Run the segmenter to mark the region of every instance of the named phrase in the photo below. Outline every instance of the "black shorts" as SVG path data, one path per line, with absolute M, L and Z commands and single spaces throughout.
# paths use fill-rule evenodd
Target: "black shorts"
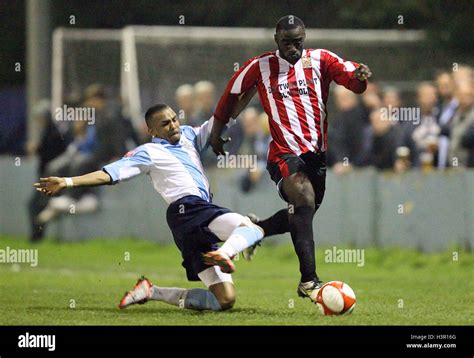
M 289 202 L 285 194 L 282 189 L 282 179 L 295 173 L 302 172 L 306 174 L 311 182 L 315 193 L 316 205 L 316 211 L 322 203 L 325 191 L 326 167 L 326 157 L 324 152 L 315 153 L 313 152 L 308 152 L 299 156 L 292 154 L 283 154 L 279 156 L 277 161 L 267 161 L 267 169 L 272 179 L 276 184 L 281 198 L 287 202 Z
M 209 223 L 217 217 L 233 211 L 210 203 L 197 196 L 187 196 L 178 200 L 170 205 L 167 210 L 167 221 L 173 235 L 174 240 L 180 251 L 183 259 L 182 266 L 185 268 L 187 277 L 189 281 L 199 281 L 198 273 L 210 267 L 204 263 L 202 254 L 211 251 L 217 250 L 217 243 L 221 241 L 208 228 Z

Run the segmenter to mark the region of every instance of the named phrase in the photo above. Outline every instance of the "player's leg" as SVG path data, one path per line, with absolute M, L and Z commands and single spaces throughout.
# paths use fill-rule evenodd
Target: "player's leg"
M 311 182 L 305 173 L 301 172 L 297 172 L 283 179 L 282 184 L 282 190 L 289 202 L 289 227 L 296 254 L 297 254 L 300 264 L 301 282 L 308 282 L 316 279 L 315 254 L 315 248 L 313 236 L 313 227 L 312 222 L 315 211 L 315 193 Z
M 199 278 L 205 283 L 208 289 L 195 288 L 189 289 L 174 287 L 163 287 L 154 285 L 145 277 L 140 278 L 132 290 L 126 293 L 120 302 L 119 308 L 123 309 L 133 304 L 143 304 L 151 300 L 162 302 L 182 308 L 197 310 L 210 310 L 217 311 L 226 310 L 232 308 L 235 302 L 235 292 L 231 276 L 222 272 L 219 267 L 213 266 L 203 271 L 198 274 Z
M 246 214 L 252 222 L 262 228 L 264 232 L 264 238 L 275 235 L 286 233 L 290 230 L 289 226 L 288 211 L 287 209 L 282 209 L 270 217 L 266 219 L 262 220 L 256 215 L 252 213 Z M 252 260 L 257 250 L 257 247 L 261 245 L 262 241 L 260 241 L 255 244 L 249 247 L 242 252 L 242 255 L 245 260 L 250 261 Z
M 285 233 L 290 231 L 290 225 L 289 220 L 288 209 L 281 209 L 273 215 L 266 219 L 262 220 L 255 217 L 253 218 L 249 215 L 252 221 L 253 222 L 262 228 L 264 232 L 266 237 Z
M 209 223 L 208 228 L 219 240 L 225 242 L 218 250 L 209 252 L 204 255 L 205 263 L 212 265 L 219 265 L 223 271 L 229 273 L 234 271 L 234 266 L 231 259 L 238 254 L 259 241 L 263 238 L 264 233 L 262 228 L 252 223 L 250 219 L 239 214 L 230 212 L 232 213 L 226 213 L 217 217 Z
M 209 287 L 209 291 L 212 292 L 217 299 L 219 303 L 222 310 L 226 310 L 230 309 L 234 306 L 236 299 L 235 289 L 233 284 L 229 282 L 218 283 L 213 285 Z
M 309 168 L 304 158 L 294 155 L 286 154 L 281 156 L 272 158 L 269 162 L 267 167 L 272 179 L 277 185 L 279 193 L 282 199 L 289 203 L 288 214 L 288 226 L 282 228 L 290 231 L 295 251 L 298 257 L 301 275 L 301 279 L 298 289 L 299 296 L 306 296 L 310 297 L 314 296 L 315 290 L 319 288 L 320 282 L 316 274 L 315 249 L 312 221 L 317 208 L 316 203 L 316 194 L 314 188 L 313 183 L 307 173 L 313 177 L 313 171 L 318 169 L 313 162 Z M 270 220 L 266 223 L 273 227 L 277 225 L 276 221 Z M 284 212 L 280 211 L 278 215 L 284 215 Z
M 212 266 L 200 272 L 198 276 L 208 289 L 195 288 L 191 289 L 173 288 L 169 288 L 154 286 L 151 299 L 160 301 L 184 308 L 196 310 L 210 310 L 217 311 L 226 310 L 232 308 L 235 302 L 235 291 L 231 275 L 222 272 L 218 266 Z

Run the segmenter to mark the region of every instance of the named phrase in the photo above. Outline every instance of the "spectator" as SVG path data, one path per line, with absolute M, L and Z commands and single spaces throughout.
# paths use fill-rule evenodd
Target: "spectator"
M 400 91 L 395 87 L 385 87 L 383 93 L 382 102 L 384 107 L 395 109 L 400 108 L 402 105 L 400 94 Z
M 93 153 L 96 147 L 95 127 L 88 125 L 86 121 L 75 121 L 73 124 L 73 139 L 64 152 L 49 163 L 46 168 L 45 172 L 45 176 L 64 176 L 68 177 L 80 174 L 83 167 L 88 167 L 93 157 Z M 61 213 L 69 211 L 72 205 L 78 204 L 76 199 L 81 197 L 87 192 L 81 191 L 81 195 L 73 197 L 67 194 L 50 199 L 42 211 L 38 214 L 36 219 L 39 224 L 44 225 L 53 219 Z M 98 204 L 96 199 L 88 196 L 79 204 L 79 212 L 84 211 L 92 211 L 96 209 Z M 88 206 L 92 205 L 92 208 L 88 210 L 83 210 L 84 205 Z
M 382 118 L 381 111 L 379 110 L 373 110 L 369 117 L 371 125 L 370 130 L 371 145 L 370 148 L 370 163 L 380 170 L 385 170 L 394 168 L 397 157 L 397 149 L 402 145 L 402 128 L 398 125 L 388 120 Z
M 77 117 L 73 124 L 74 132 L 74 139 L 63 154 L 50 163 L 45 171 L 47 176 L 73 176 L 99 169 L 104 164 L 119 158 L 126 152 L 125 142 L 129 133 L 129 128 L 121 114 L 121 109 L 117 102 L 107 100 L 104 87 L 99 84 L 94 84 L 85 89 L 83 107 L 94 110 L 93 121 L 79 121 Z M 70 193 L 50 200 L 47 207 L 38 215 L 38 222 L 46 223 L 53 219 L 61 213 L 68 211 L 71 205 L 75 205 L 75 213 L 85 213 L 97 210 L 98 204 L 97 191 L 93 188 L 84 187 L 76 189 Z
M 44 177 L 46 165 L 65 151 L 68 141 L 68 137 L 64 137 L 59 131 L 52 119 L 50 110 L 51 104 L 49 100 L 42 100 L 33 107 L 33 121 L 36 133 L 30 137 L 30 141 L 28 142 L 26 151 L 29 156 L 38 156 L 39 162 L 37 176 Z M 39 242 L 44 236 L 44 229 L 40 222 L 38 222 L 37 217 L 40 212 L 46 208 L 49 198 L 35 190 L 28 204 L 28 210 L 30 225 L 30 242 Z
M 383 108 L 386 116 L 392 123 L 399 123 L 396 125 L 400 126 L 405 125 L 406 121 L 403 120 L 406 118 L 401 118 L 401 112 L 400 110 L 402 106 L 400 94 L 399 90 L 395 87 L 388 86 L 384 88 L 383 92 L 382 101 Z
M 420 112 L 420 116 L 418 125 L 410 126 L 406 126 L 411 134 L 411 138 L 414 142 L 416 148 L 416 152 L 419 153 L 419 158 L 431 158 L 429 163 L 424 163 L 428 166 L 436 165 L 435 158 L 437 158 L 438 140 L 440 132 L 440 128 L 436 120 L 438 113 L 438 109 L 436 106 L 438 100 L 436 88 L 431 83 L 423 82 L 417 87 L 417 102 Z
M 468 138 L 471 125 L 474 125 L 474 105 L 473 94 L 474 96 L 472 85 L 466 82 L 462 82 L 458 87 L 456 91 L 456 96 L 459 103 L 458 109 L 451 122 L 450 127 L 450 143 L 449 152 L 450 164 L 453 166 L 468 166 L 470 158 L 472 154 L 472 144 L 470 147 Z
M 458 102 L 454 95 L 454 89 L 455 85 L 453 77 L 450 72 L 444 71 L 437 74 L 436 81 L 439 97 L 439 101 L 438 105 L 439 111 L 437 121 L 440 128 L 439 146 L 438 153 L 438 169 L 444 169 L 446 166 L 448 157 L 449 141 L 449 131 L 450 123 L 455 113 L 458 106 Z
M 241 180 L 241 188 L 243 192 L 248 192 L 253 189 L 260 180 L 265 171 L 267 159 L 267 152 L 269 143 L 271 139 L 269 134 L 268 117 L 265 113 L 260 113 L 253 107 L 249 107 L 241 113 L 241 124 L 243 132 L 243 141 L 238 154 L 251 155 L 255 156 L 256 160 L 255 167 L 249 169 L 244 175 Z
M 198 126 L 200 123 L 194 123 L 191 121 L 194 110 L 194 89 L 192 85 L 188 84 L 183 84 L 176 89 L 175 96 L 175 100 L 178 107 L 178 118 L 181 124 L 186 124 L 192 126 Z
M 121 108 L 120 104 L 112 100 L 106 98 L 105 90 L 103 86 L 99 84 L 94 84 L 86 88 L 84 96 L 85 97 L 84 106 L 95 109 L 95 122 L 97 142 L 97 148 L 94 152 L 95 167 L 99 167 L 103 163 L 107 163 L 121 157 L 126 151 L 125 142 L 128 132 L 127 126 L 121 112 Z
M 461 85 L 463 83 L 468 82 L 466 83 L 472 85 L 474 81 L 474 73 L 473 68 L 467 65 L 459 65 L 457 68 L 453 69 L 453 76 L 456 87 Z
M 468 153 L 467 164 L 466 162 L 467 167 L 472 168 L 474 168 L 474 124 L 471 124 L 462 137 L 461 142 L 463 148 L 465 148 Z
M 208 81 L 200 81 L 195 84 L 193 89 L 194 97 L 194 111 L 190 118 L 189 125 L 197 127 L 201 125 L 212 117 L 214 112 L 215 98 L 215 88 L 214 84 Z M 204 167 L 211 167 L 216 165 L 217 159 L 215 155 L 210 151 L 205 151 L 201 158 Z M 239 128 L 234 128 L 227 134 L 231 137 L 235 135 L 235 130 Z M 235 142 L 230 145 L 235 147 Z
M 195 84 L 194 88 L 195 98 L 195 112 L 192 117 L 192 121 L 193 125 L 198 126 L 200 125 L 213 116 L 215 103 L 215 88 L 214 84 L 208 81 L 200 81 Z
M 355 94 L 341 86 L 335 87 L 335 101 L 338 112 L 330 122 L 328 153 L 328 161 L 329 165 L 333 164 L 333 170 L 338 174 L 342 174 L 351 170 L 353 166 L 363 166 L 368 164 L 368 146 L 369 142 L 366 137 L 367 129 L 369 125 L 364 107 L 360 105 Z
M 361 95 L 362 103 L 366 111 L 366 116 L 368 117 L 370 113 L 374 110 L 379 108 L 382 104 L 380 99 L 379 90 L 378 84 L 374 82 L 368 82 L 366 91 Z

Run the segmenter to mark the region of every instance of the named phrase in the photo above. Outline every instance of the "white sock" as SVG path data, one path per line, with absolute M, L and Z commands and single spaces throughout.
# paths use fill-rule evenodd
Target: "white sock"
M 153 286 L 152 289 L 152 294 L 151 299 L 168 303 L 177 306 L 183 306 L 187 290 L 187 289 L 173 287 L 173 288 Z
M 153 300 L 161 301 L 170 304 L 184 308 L 195 310 L 209 310 L 220 311 L 221 307 L 217 299 L 213 293 L 208 290 L 197 288 L 193 289 L 173 288 L 153 286 L 152 289 L 153 290 L 151 298 Z
M 262 239 L 263 235 L 262 231 L 255 227 L 243 226 L 239 226 L 234 230 L 230 236 L 225 242 L 219 249 L 218 251 L 226 254 L 230 257 L 233 257 L 247 248 L 253 245 Z

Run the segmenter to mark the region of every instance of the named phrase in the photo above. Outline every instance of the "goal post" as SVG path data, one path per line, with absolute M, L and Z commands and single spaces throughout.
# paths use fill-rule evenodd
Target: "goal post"
M 143 128 L 143 114 L 148 107 L 158 102 L 165 102 L 176 107 L 174 95 L 177 88 L 184 83 L 193 84 L 202 80 L 212 81 L 216 87 L 216 97 L 222 91 L 232 74 L 248 59 L 264 52 L 275 50 L 276 46 L 273 39 L 274 29 L 171 26 L 128 26 L 122 29 L 80 29 L 58 28 L 53 34 L 52 97 L 53 108 L 60 107 L 68 98 L 82 94 L 85 88 L 92 83 L 103 83 L 109 95 L 121 101 L 125 115 L 129 116 L 136 130 Z M 415 70 L 416 60 L 424 50 L 423 41 L 426 35 L 421 31 L 374 30 L 336 30 L 306 29 L 306 47 L 317 48 L 327 48 L 343 57 L 370 64 L 379 83 L 395 83 L 402 91 L 411 92 L 424 75 Z M 430 56 L 426 56 L 427 60 L 424 65 L 430 67 Z M 407 70 L 410 66 L 414 69 L 407 77 Z M 419 54 L 413 57 L 413 51 Z M 433 59 L 432 68 L 436 66 Z M 383 71 L 376 70 L 383 67 Z

